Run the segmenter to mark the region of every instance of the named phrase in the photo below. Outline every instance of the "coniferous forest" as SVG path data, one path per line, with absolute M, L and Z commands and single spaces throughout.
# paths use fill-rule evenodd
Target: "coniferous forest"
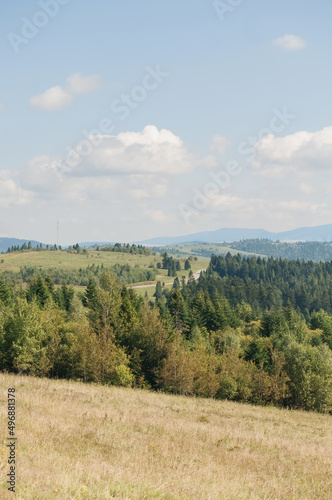
M 109 271 L 101 270 L 98 279 L 89 274 L 86 291 L 77 293 L 68 282 L 56 287 L 51 276 L 31 275 L 27 287 L 17 286 L 9 278 L 0 280 L 0 369 L 4 371 L 130 387 L 137 387 L 177 394 L 325 412 L 332 412 L 332 262 L 317 263 L 269 258 L 228 256 L 212 256 L 207 270 L 195 281 L 192 276 L 188 281 L 175 278 L 173 288 L 157 283 L 154 302 L 142 297 L 126 287 Z M 173 262 L 164 255 L 164 264 L 172 268 Z

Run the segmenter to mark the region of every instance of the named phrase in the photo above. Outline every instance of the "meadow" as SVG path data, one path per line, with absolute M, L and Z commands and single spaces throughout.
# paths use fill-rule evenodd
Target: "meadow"
M 40 252 L 32 251 L 10 253 L 1 255 L 0 262 L 0 272 L 5 271 L 19 272 L 21 267 L 35 267 L 38 269 L 51 269 L 77 270 L 92 265 L 99 266 L 103 265 L 107 269 L 116 264 L 125 265 L 147 269 L 152 266 L 156 267 L 158 262 L 162 263 L 162 258 L 160 254 L 152 255 L 135 255 L 128 253 L 88 250 L 87 253 L 69 253 L 65 251 L 60 252 L 52 251 L 44 251 Z M 154 286 L 158 280 L 165 283 L 173 284 L 174 278 L 167 276 L 167 270 L 163 269 L 159 269 L 158 274 L 155 281 L 136 283 L 128 286 L 139 287 L 137 290 L 138 294 L 143 295 L 148 294 L 149 298 L 153 298 L 155 290 Z M 191 263 L 193 273 L 208 266 L 209 261 L 209 257 L 199 257 L 198 261 L 192 260 Z M 184 262 L 188 256 L 182 255 L 177 256 L 181 260 L 182 270 L 177 273 L 180 280 L 184 276 L 188 278 L 189 271 L 184 270 Z M 85 287 L 75 286 L 77 291 Z
M 160 248 L 161 251 L 165 251 L 173 255 L 174 254 L 178 257 L 185 255 L 189 255 L 196 256 L 200 259 L 204 258 L 209 258 L 213 254 L 220 255 L 218 254 L 225 255 L 229 253 L 232 255 L 236 255 L 240 254 L 244 257 L 258 256 L 263 258 L 267 258 L 269 256 L 265 253 L 251 252 L 237 249 L 230 246 L 226 243 L 207 243 L 200 242 L 196 243 L 191 243 L 185 244 L 171 245 L 166 247 Z
M 15 387 L 17 396 L 17 469 L 18 477 L 16 498 L 21 500 L 90 499 L 98 500 L 112 498 L 137 500 L 150 499 L 178 500 L 183 499 L 284 499 L 332 499 L 332 435 L 331 416 L 307 412 L 282 410 L 214 400 L 168 395 L 139 390 L 83 384 L 79 382 L 39 379 L 15 375 L 1 374 L 0 417 L 1 421 L 0 474 L 1 499 L 9 499 L 14 497 L 6 488 L 7 458 L 6 440 L 7 434 L 6 403 L 6 388 Z
M 0 271 L 11 271 L 18 272 L 22 266 L 43 268 L 44 269 L 52 268 L 77 269 L 93 264 L 98 265 L 102 264 L 106 267 L 112 266 L 116 264 L 127 264 L 133 266 L 137 265 L 141 267 L 149 267 L 150 264 L 155 264 L 161 260 L 158 256 L 134 255 L 126 253 L 110 252 L 106 252 L 90 250 L 86 253 L 71 253 L 64 251 L 59 252 L 53 251 L 44 251 L 40 252 L 32 251 L 9 253 L 1 256 L 2 263 L 0 265 Z

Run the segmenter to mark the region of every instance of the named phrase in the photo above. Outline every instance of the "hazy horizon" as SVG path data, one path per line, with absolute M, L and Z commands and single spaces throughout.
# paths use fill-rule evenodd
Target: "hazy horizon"
M 326 224 L 328 225 L 314 226 L 306 226 L 294 228 L 286 231 L 270 231 L 265 228 L 246 228 L 224 227 L 215 229 L 210 231 L 204 230 L 196 233 L 174 234 L 164 234 L 145 239 L 135 240 L 128 238 L 121 240 L 113 240 L 113 241 L 105 239 L 91 240 L 86 239 L 62 241 L 61 239 L 60 226 L 59 227 L 59 234 L 55 233 L 54 239 L 48 241 L 43 239 L 37 240 L 33 238 L 17 236 L 9 236 L 0 234 L 0 239 L 4 238 L 21 240 L 22 241 L 36 241 L 40 243 L 52 245 L 58 243 L 60 246 L 65 247 L 79 243 L 94 243 L 120 243 L 124 244 L 131 243 L 145 243 L 149 246 L 155 244 L 149 242 L 152 240 L 165 240 L 175 238 L 183 237 L 185 238 L 189 236 L 207 233 L 215 233 L 221 231 L 251 231 L 256 232 L 260 231 L 272 234 L 276 236 L 282 235 L 284 233 L 294 232 L 304 230 L 313 230 L 322 229 L 321 236 L 312 237 L 309 239 L 295 238 L 297 239 L 281 239 L 282 242 L 304 242 L 308 241 L 325 242 L 332 241 L 332 234 L 326 233 L 326 229 L 330 226 L 332 232 L 332 224 Z M 227 242 L 239 241 L 239 239 L 234 236 L 235 237 L 221 240 L 220 243 Z M 255 239 L 255 236 L 248 236 L 242 235 L 240 239 Z M 181 243 L 187 243 L 194 242 L 195 240 L 184 239 Z M 268 236 L 262 235 L 264 236 L 256 236 L 259 238 L 265 238 L 269 239 Z M 207 243 L 211 242 L 208 238 L 206 242 Z M 179 242 L 173 244 L 179 244 Z M 164 246 L 166 243 L 162 243 Z

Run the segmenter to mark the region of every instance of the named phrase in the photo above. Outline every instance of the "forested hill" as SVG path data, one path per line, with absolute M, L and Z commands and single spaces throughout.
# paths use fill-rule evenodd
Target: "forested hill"
M 40 242 L 32 240 L 20 239 L 16 238 L 12 238 L 2 237 L 4 238 L 0 238 L 0 254 L 1 252 L 5 252 L 9 249 L 7 248 L 16 247 L 22 247 L 25 243 L 28 247 L 29 242 L 33 249 L 34 248 L 39 246 Z
M 315 262 L 332 260 L 332 243 L 322 242 L 299 242 L 295 243 L 275 242 L 265 239 L 250 239 L 228 244 L 230 248 L 243 252 L 247 252 L 257 254 L 266 255 L 277 258 L 285 258 L 290 260 L 294 260 L 298 259 L 303 260 L 311 260 Z
M 32 275 L 26 286 L 15 285 L 14 281 L 0 278 L 0 371 L 39 375 L 44 377 L 77 379 L 111 385 L 142 387 L 173 393 L 295 408 L 332 413 L 332 263 L 318 263 L 255 257 L 246 258 L 228 253 L 225 257 L 213 255 L 207 272 L 203 272 L 198 280 L 175 277 L 172 288 L 157 282 L 153 301 L 142 297 L 121 284 L 110 270 L 102 270 L 100 275 L 89 278 L 86 289 L 77 293 L 69 285 L 56 286 L 51 275 Z M 68 256 L 67 252 L 58 252 L 57 260 Z M 163 256 L 164 264 L 172 265 L 172 260 Z
M 269 258 L 265 259 L 258 257 L 243 258 L 239 255 L 235 256 L 228 254 L 224 257 L 213 255 L 206 275 L 200 281 L 200 286 L 209 291 L 210 295 L 217 293 L 224 296 L 234 305 L 243 301 L 254 307 L 258 307 L 263 310 L 272 308 L 285 306 L 288 301 L 303 314 L 323 309 L 332 314 L 332 262 L 324 262 L 318 263 Z
M 275 241 L 277 242 L 266 239 L 247 239 L 249 240 L 235 241 L 228 243 L 205 243 L 197 242 L 189 244 L 176 245 L 163 247 L 151 247 L 156 252 L 165 252 L 176 255 L 190 255 L 210 258 L 212 254 L 219 255 L 226 255 L 229 251 L 233 256 L 239 253 L 245 256 L 257 255 L 255 256 L 281 258 L 291 260 L 301 260 L 317 262 L 324 261 L 332 261 L 332 242 L 327 243 L 319 242 L 304 242 L 290 243 Z

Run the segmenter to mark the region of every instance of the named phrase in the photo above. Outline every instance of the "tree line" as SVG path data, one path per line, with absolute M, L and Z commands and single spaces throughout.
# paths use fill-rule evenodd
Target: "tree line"
M 329 242 L 304 242 L 288 243 L 279 241 L 275 242 L 265 239 L 250 239 L 237 242 L 229 243 L 228 246 L 236 250 L 259 254 L 277 258 L 285 258 L 291 260 L 297 260 L 297 259 L 316 262 L 332 260 L 332 244 Z
M 113 245 L 97 246 L 96 245 L 96 250 L 98 251 L 115 252 L 128 253 L 134 255 L 147 255 L 145 256 L 155 255 L 155 252 L 151 251 L 153 250 L 142 245 L 130 244 L 123 244 L 117 243 Z
M 28 283 L 33 279 L 38 277 L 49 278 L 57 285 L 63 284 L 79 286 L 87 286 L 90 278 L 92 277 L 99 283 L 103 272 L 105 272 L 104 264 L 96 265 L 94 263 L 84 268 L 75 269 L 59 268 L 49 268 L 41 269 L 34 266 L 22 266 L 19 272 L 11 271 L 4 271 L 1 275 L 4 281 L 17 284 L 24 283 Z M 119 283 L 126 284 L 149 281 L 154 281 L 158 270 L 153 266 L 147 269 L 141 268 L 127 264 L 118 264 L 118 263 L 108 268 L 118 279 Z

